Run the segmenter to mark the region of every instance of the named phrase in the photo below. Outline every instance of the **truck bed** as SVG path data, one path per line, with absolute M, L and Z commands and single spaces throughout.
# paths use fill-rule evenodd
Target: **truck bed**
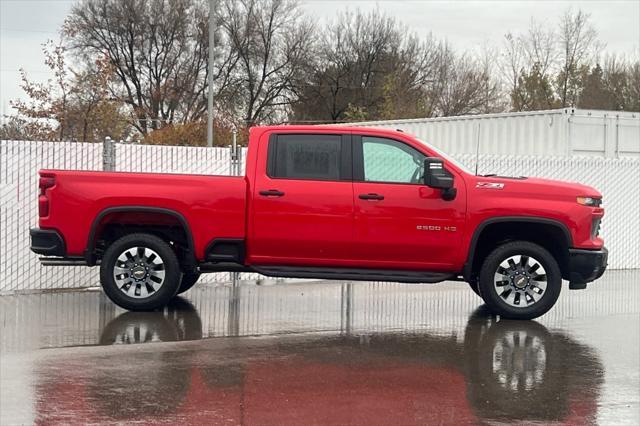
M 245 238 L 246 197 L 247 185 L 244 177 L 116 172 L 41 170 L 40 175 L 55 177 L 55 186 L 48 189 L 50 202 L 49 215 L 39 219 L 40 228 L 57 230 L 64 236 L 67 256 L 82 256 L 95 219 L 108 209 L 112 211 L 128 207 L 146 207 L 172 210 L 182 216 L 192 230 L 197 230 L 192 236 L 197 259 L 203 259 L 206 245 L 215 238 Z

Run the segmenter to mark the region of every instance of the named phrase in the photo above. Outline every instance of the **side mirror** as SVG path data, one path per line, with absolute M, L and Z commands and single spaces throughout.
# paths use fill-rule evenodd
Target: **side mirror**
M 442 198 L 448 201 L 454 199 L 457 191 L 454 187 L 454 178 L 444 167 L 442 158 L 427 157 L 424 161 L 424 184 L 429 187 L 442 190 Z
M 439 158 L 427 157 L 424 162 L 425 163 L 424 172 L 424 184 L 430 187 L 440 189 L 448 189 L 453 187 L 453 176 L 443 167 L 443 160 Z

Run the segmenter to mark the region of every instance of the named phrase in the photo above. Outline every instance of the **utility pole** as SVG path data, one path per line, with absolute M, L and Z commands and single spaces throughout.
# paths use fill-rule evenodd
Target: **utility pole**
M 214 139 L 213 116 L 213 101 L 214 61 L 215 37 L 215 0 L 209 0 L 209 19 L 208 26 L 209 36 L 208 69 L 208 105 L 207 112 L 208 110 L 207 123 L 207 146 L 212 148 Z

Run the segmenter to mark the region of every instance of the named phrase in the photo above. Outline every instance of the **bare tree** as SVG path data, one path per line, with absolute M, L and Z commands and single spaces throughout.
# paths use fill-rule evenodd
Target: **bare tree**
M 574 13 L 569 9 L 561 18 L 559 30 L 561 69 L 556 81 L 558 94 L 562 107 L 572 106 L 576 104 L 579 91 L 580 74 L 584 66 L 588 66 L 598 54 L 603 47 L 597 38 L 597 32 L 589 20 L 591 16 L 581 11 Z
M 478 70 L 486 77 L 486 81 L 483 87 L 484 92 L 483 96 L 484 100 L 484 105 L 479 112 L 484 113 L 495 113 L 505 111 L 508 107 L 509 102 L 504 90 L 504 83 L 500 77 L 499 50 L 489 45 L 484 45 L 481 50 L 479 56 L 476 60 Z
M 143 135 L 168 123 L 193 121 L 201 118 L 206 112 L 208 35 L 207 30 L 208 10 L 202 0 L 83 0 L 74 6 L 64 25 L 64 34 L 69 38 L 69 47 L 82 56 L 88 64 L 106 57 L 117 75 L 117 83 L 111 86 L 112 96 L 123 102 L 130 108 L 133 118 L 132 123 Z M 231 71 L 236 60 L 232 52 L 219 49 L 217 68 L 215 69 L 216 91 L 219 95 L 229 88 Z
M 222 14 L 224 18 L 221 23 L 232 51 L 238 56 L 237 67 L 233 74 L 237 77 L 236 100 L 237 114 L 242 114 L 244 123 L 248 126 L 264 121 L 272 121 L 284 116 L 284 111 L 291 101 L 295 92 L 295 83 L 309 59 L 312 41 L 313 27 L 309 22 L 303 21 L 297 2 L 290 0 L 226 0 L 223 4 Z
M 538 64 L 539 70 L 542 75 L 546 75 L 553 73 L 558 61 L 557 36 L 555 31 L 551 28 L 546 28 L 540 23 L 532 19 L 530 25 L 527 35 L 523 38 L 522 42 L 529 68 L 534 64 Z
M 512 109 L 516 111 L 529 110 L 535 106 L 550 105 L 547 101 L 542 101 L 543 98 L 548 100 L 549 91 L 550 87 L 544 87 L 555 73 L 559 55 L 556 31 L 545 27 L 532 19 L 527 33 L 516 34 L 506 33 L 505 38 L 504 50 L 500 66 L 503 79 L 508 86 Z M 530 93 L 531 89 L 536 93 Z M 540 99 L 534 102 L 533 99 Z
M 436 101 L 436 110 L 439 115 L 448 116 L 485 112 L 489 105 L 499 102 L 500 96 L 498 83 L 483 69 L 483 65 L 467 55 L 457 56 L 448 45 L 442 44 L 435 81 L 430 86 L 428 93 Z
M 410 36 L 404 41 L 401 49 L 396 49 L 395 54 L 390 57 L 391 66 L 383 87 L 383 96 L 384 102 L 379 119 L 426 117 L 434 115 L 435 111 L 435 101 L 426 95 L 428 86 L 436 79 L 436 75 L 439 43 L 430 35 L 424 40 L 420 41 L 414 36 Z
M 509 87 L 509 92 L 514 93 L 518 88 L 520 75 L 523 69 L 528 66 L 526 53 L 522 41 L 522 36 L 507 33 L 505 36 L 504 45 L 504 51 L 499 66 L 501 70 L 503 79 Z M 522 110 L 520 105 L 515 103 L 512 105 L 514 110 L 518 111 Z
M 302 88 L 303 102 L 310 103 L 314 98 L 322 101 L 322 106 L 309 104 L 300 109 L 324 109 L 328 114 L 327 118 L 333 121 L 344 120 L 347 115 L 359 111 L 367 111 L 366 115 L 373 115 L 371 110 L 377 102 L 382 102 L 382 88 L 386 72 L 383 56 L 390 54 L 393 48 L 398 48 L 400 37 L 396 22 L 388 16 L 384 16 L 377 11 L 365 14 L 358 10 L 354 12 L 348 11 L 339 15 L 338 19 L 325 29 L 319 51 L 320 60 L 315 63 L 309 85 Z
M 602 46 L 597 37 L 597 32 L 589 20 L 589 15 L 581 11 L 575 12 L 567 10 L 561 18 L 557 31 L 532 20 L 527 33 L 517 34 L 507 34 L 502 64 L 503 77 L 510 87 L 510 96 L 513 110 L 518 111 L 546 107 L 565 107 L 577 104 L 584 79 Z
M 101 140 L 107 135 L 115 137 L 128 137 L 129 129 L 121 110 L 121 105 L 109 97 L 108 85 L 114 75 L 107 61 L 98 61 L 85 69 L 77 71 L 70 67 L 65 59 L 66 51 L 62 45 L 49 41 L 42 46 L 45 57 L 45 63 L 52 73 L 54 78 L 44 83 L 35 82 L 31 80 L 25 71 L 21 70 L 22 81 L 21 86 L 28 98 L 10 101 L 17 114 L 11 118 L 10 123 L 14 129 L 20 125 L 24 127 L 24 134 L 29 137 L 36 137 L 40 140 L 69 141 L 80 141 L 89 142 Z
M 294 119 L 303 120 L 310 119 L 332 121 L 396 118 L 402 116 L 428 115 L 424 87 L 432 77 L 438 45 L 431 36 L 422 41 L 407 33 L 406 29 L 394 19 L 377 11 L 366 13 L 357 10 L 342 13 L 322 31 L 315 62 L 307 69 L 307 77 L 300 87 L 299 101 L 294 107 Z

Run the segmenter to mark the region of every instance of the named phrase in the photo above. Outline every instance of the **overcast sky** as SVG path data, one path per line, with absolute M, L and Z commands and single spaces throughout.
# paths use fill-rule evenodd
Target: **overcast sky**
M 581 9 L 590 14 L 602 40 L 607 46 L 606 51 L 630 55 L 638 52 L 640 48 L 640 0 L 524 1 L 511 0 L 493 1 L 435 1 L 431 0 L 389 1 L 306 0 L 301 2 L 304 11 L 318 22 L 324 22 L 334 16 L 336 12 L 347 8 L 367 10 L 377 8 L 390 14 L 408 26 L 409 30 L 423 36 L 431 32 L 437 37 L 444 37 L 459 50 L 472 51 L 484 45 L 501 45 L 504 33 L 525 31 L 531 19 L 556 25 L 560 15 L 568 8 Z M 23 67 L 33 79 L 45 80 L 49 77 L 41 52 L 41 44 L 48 39 L 56 39 L 60 27 L 75 0 L 0 0 L 0 115 L 12 113 L 8 100 L 24 96 L 19 87 L 19 68 Z

